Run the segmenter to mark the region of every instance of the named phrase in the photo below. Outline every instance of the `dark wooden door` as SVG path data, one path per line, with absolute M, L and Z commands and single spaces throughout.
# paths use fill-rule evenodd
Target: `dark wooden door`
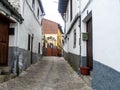
M 0 65 L 7 65 L 8 63 L 8 41 L 9 37 L 8 32 L 8 27 L 9 25 L 5 23 L 1 23 L 0 21 Z
M 93 53 L 92 40 L 92 18 L 91 18 L 87 21 L 86 26 L 88 34 L 87 48 L 87 68 L 88 66 L 91 70 L 93 67 Z

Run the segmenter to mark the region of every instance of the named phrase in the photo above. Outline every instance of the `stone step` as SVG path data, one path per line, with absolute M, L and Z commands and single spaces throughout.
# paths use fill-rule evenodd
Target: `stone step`
M 17 74 L 15 74 L 11 73 L 10 75 L 10 79 L 16 78 L 17 76 Z
M 17 77 L 17 75 L 15 74 L 11 74 L 7 75 L 0 75 L 0 83 L 2 83 L 9 80 Z
M 11 69 L 9 67 L 5 66 L 0 66 L 0 83 L 2 83 L 9 80 L 14 78 L 18 76 L 17 75 L 12 73 L 11 74 Z
M 5 75 L 7 75 L 11 73 L 11 71 L 10 67 L 6 66 L 0 66 L 0 71 L 1 73 L 0 74 Z
M 0 83 L 3 83 L 7 77 L 6 75 L 0 75 Z

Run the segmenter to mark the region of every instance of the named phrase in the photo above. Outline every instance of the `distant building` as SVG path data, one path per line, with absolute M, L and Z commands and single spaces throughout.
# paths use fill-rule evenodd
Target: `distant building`
M 62 44 L 61 45 L 62 41 L 61 39 L 62 39 L 61 33 L 62 35 L 62 29 L 61 29 L 59 24 L 55 22 L 51 21 L 47 19 L 43 19 L 42 26 L 43 24 L 43 29 L 42 27 L 43 33 L 43 43 L 44 51 L 43 49 L 44 55 L 51 56 L 58 56 L 56 55 L 61 54 Z
M 4 17 L 5 19 L 4 18 L 3 22 L 8 23 L 7 30 L 9 27 L 9 36 L 7 31 L 6 33 L 6 41 L 5 41 L 7 46 L 3 46 L 0 48 L 5 47 L 6 47 L 5 52 L 1 55 L 0 56 L 0 64 L 3 65 L 9 66 L 11 68 L 11 72 L 19 74 L 20 73 L 27 68 L 32 64 L 35 63 L 40 60 L 42 53 L 42 33 L 41 28 L 42 26 L 41 21 L 44 14 L 44 11 L 42 5 L 41 0 L 1 0 L 0 3 L 0 13 L 1 19 Z M 6 57 L 6 59 L 1 59 L 4 57 Z M 5 50 L 1 49 L 0 52 Z M 1 25 L 3 25 L 2 22 Z M 1 22 L 2 20 L 0 20 Z
M 62 28 L 58 23 L 58 27 L 57 38 L 57 44 L 58 56 L 61 56 L 63 53 L 62 54 L 63 50 L 63 39 L 64 37 L 63 36 L 64 34 L 62 30 Z
M 59 0 L 59 11 L 61 14 L 65 22 L 65 31 L 66 31 L 65 35 L 63 48 L 65 53 L 64 56 L 76 70 L 80 68 L 81 67 L 87 67 L 94 74 L 90 74 L 91 78 L 92 76 L 92 81 L 91 79 L 93 89 L 98 90 L 119 90 L 120 86 L 120 59 L 120 55 L 119 57 L 120 51 L 120 41 L 119 43 L 120 35 L 120 24 L 119 26 L 120 20 L 120 1 L 118 0 L 111 1 L 109 0 L 99 0 L 101 1 L 93 0 Z

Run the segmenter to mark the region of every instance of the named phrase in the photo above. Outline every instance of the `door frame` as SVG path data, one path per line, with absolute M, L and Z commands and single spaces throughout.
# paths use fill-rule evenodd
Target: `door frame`
M 1 39 L 4 40 L 0 42 L 1 44 L 1 52 L 0 53 L 1 53 L 0 57 L 4 60 L 0 60 L 0 65 L 4 66 L 8 66 L 8 54 L 9 40 L 9 22 L 3 22 L 5 21 L 2 22 L 1 20 L 1 25 L 2 23 L 1 28 L 2 29 L 6 29 L 1 32 L 4 36 L 6 37 L 1 37 Z M 4 54 L 5 55 L 2 54 L 3 52 Z M 6 35 L 4 35 L 4 34 L 5 34 Z M 4 39 L 2 39 L 2 38 L 3 38 Z
M 87 20 L 86 25 L 86 31 L 88 34 L 88 39 L 86 43 L 86 66 L 90 68 L 92 71 L 93 67 L 93 36 L 92 33 L 93 33 L 92 29 L 93 31 L 92 26 L 92 17 L 91 17 Z

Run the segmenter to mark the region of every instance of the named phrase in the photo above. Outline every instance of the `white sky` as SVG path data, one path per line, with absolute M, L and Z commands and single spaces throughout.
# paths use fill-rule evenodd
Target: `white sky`
M 53 21 L 59 23 L 63 28 L 64 24 L 63 19 L 62 18 L 58 11 L 58 0 L 42 0 L 43 7 L 46 15 L 44 16 L 45 18 Z

